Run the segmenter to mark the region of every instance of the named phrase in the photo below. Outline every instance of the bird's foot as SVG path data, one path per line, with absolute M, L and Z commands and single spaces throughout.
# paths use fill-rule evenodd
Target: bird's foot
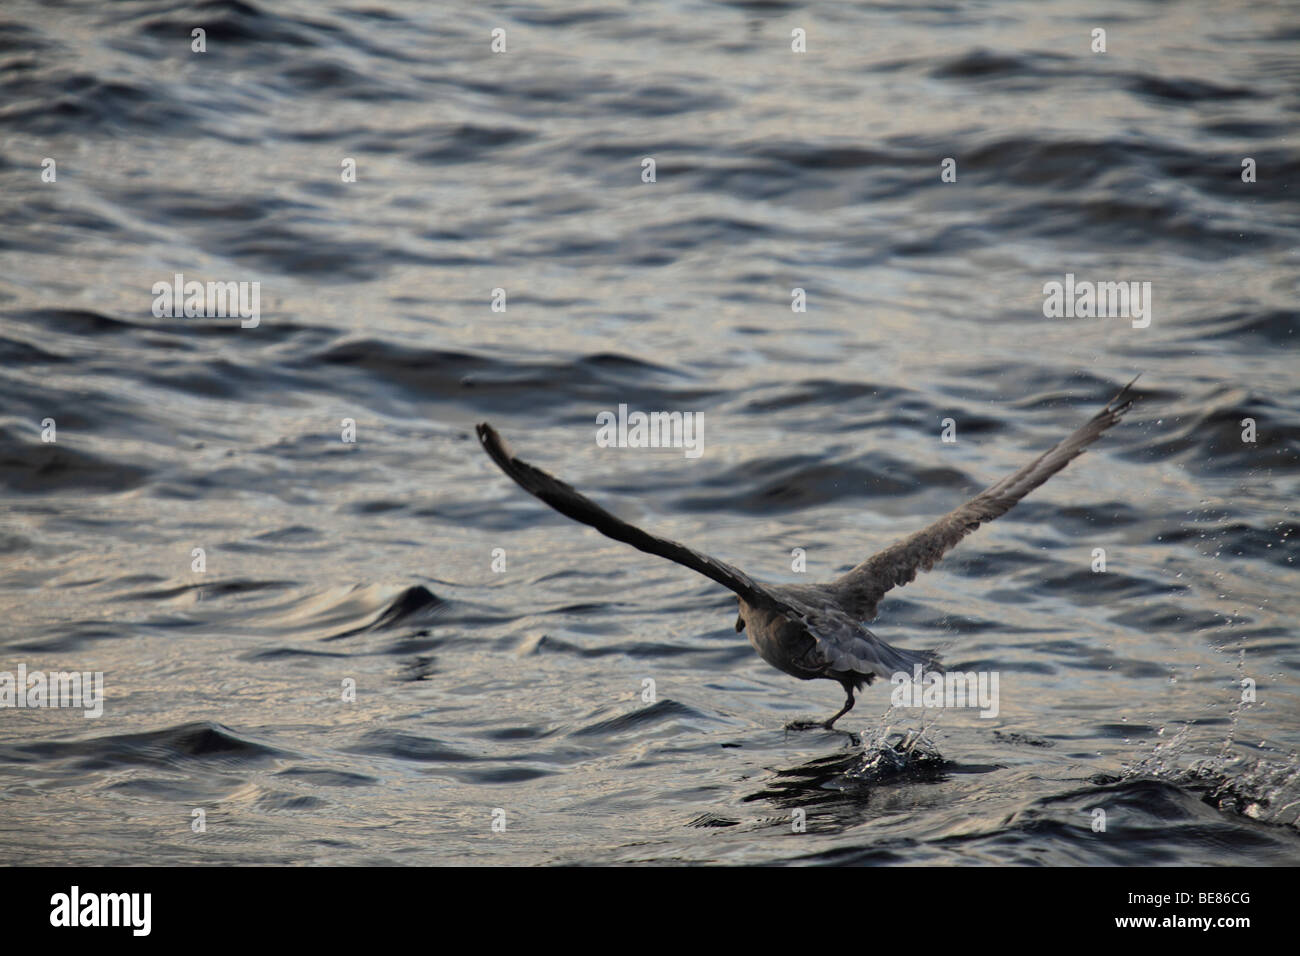
M 828 729 L 825 721 L 802 720 L 796 720 L 785 724 L 785 730 L 792 730 Z
M 855 746 L 861 742 L 857 734 L 835 727 L 834 720 L 827 721 L 805 720 L 797 720 L 785 724 L 786 731 L 796 731 L 817 729 L 844 735 Z
M 835 719 L 821 721 L 815 720 L 797 720 L 790 722 L 785 725 L 785 730 L 806 730 L 819 729 L 831 731 L 836 730 L 835 725 Z

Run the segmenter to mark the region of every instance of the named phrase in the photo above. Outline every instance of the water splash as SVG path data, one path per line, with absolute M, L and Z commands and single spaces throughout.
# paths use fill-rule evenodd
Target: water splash
M 856 782 L 875 782 L 900 775 L 931 775 L 940 771 L 947 763 L 929 733 L 938 722 L 939 714 L 928 723 L 923 719 L 921 728 L 894 732 L 890 718 L 896 708 L 890 707 L 875 727 L 864 731 L 861 736 L 861 761 L 845 774 Z
M 1233 708 L 1229 726 L 1220 750 L 1211 757 L 1185 761 L 1193 750 L 1192 723 L 1185 724 L 1171 739 L 1157 743 L 1152 751 L 1134 764 L 1125 766 L 1119 778 L 1124 780 L 1155 779 L 1169 782 L 1199 794 L 1204 802 L 1224 812 L 1232 812 L 1261 822 L 1300 829 L 1300 761 L 1293 750 L 1284 762 L 1271 758 L 1232 757 L 1230 750 L 1237 727 L 1241 706 Z

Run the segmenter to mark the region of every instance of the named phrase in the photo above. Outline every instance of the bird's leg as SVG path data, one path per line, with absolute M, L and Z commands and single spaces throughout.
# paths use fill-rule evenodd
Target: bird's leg
M 851 685 L 845 685 L 845 689 L 847 697 L 846 702 L 842 709 L 822 724 L 825 729 L 831 730 L 835 722 L 855 706 L 855 699 L 853 689 Z

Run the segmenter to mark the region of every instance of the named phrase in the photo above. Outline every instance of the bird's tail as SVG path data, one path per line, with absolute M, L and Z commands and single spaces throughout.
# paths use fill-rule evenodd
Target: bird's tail
M 888 679 L 898 672 L 912 676 L 918 664 L 923 673 L 944 671 L 941 655 L 935 649 L 913 650 L 895 647 L 875 637 L 875 645 L 873 649 L 879 662 L 889 672 L 882 676 Z

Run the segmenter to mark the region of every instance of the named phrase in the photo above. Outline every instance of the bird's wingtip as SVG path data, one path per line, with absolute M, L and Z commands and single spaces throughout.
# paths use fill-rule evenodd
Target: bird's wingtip
M 1131 393 L 1133 386 L 1144 373 L 1140 371 L 1107 403 L 1107 408 L 1116 414 L 1123 414 L 1132 406 L 1134 399 Z
M 476 424 L 475 429 L 481 444 L 491 457 L 504 468 L 514 457 L 512 449 L 494 428 L 487 421 Z

